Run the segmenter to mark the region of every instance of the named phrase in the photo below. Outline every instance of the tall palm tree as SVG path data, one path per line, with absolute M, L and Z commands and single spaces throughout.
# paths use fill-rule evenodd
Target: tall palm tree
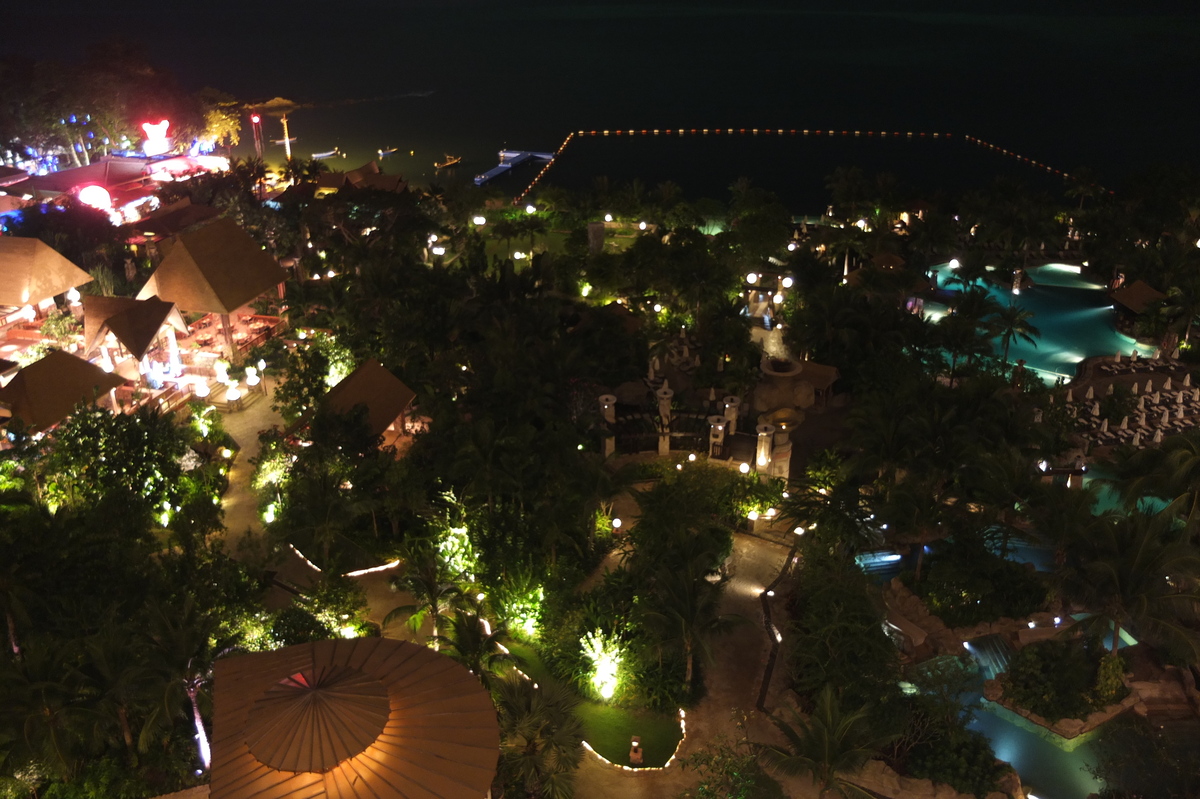
M 99 632 L 89 637 L 85 644 L 83 661 L 79 670 L 83 689 L 91 698 L 94 713 L 99 720 L 98 727 L 115 728 L 130 757 L 136 760 L 135 721 L 133 717 L 148 706 L 152 706 L 162 690 L 161 681 L 149 664 L 144 640 L 135 634 L 131 627 L 107 621 Z
M 999 311 L 993 314 L 990 320 L 999 334 L 1002 347 L 1002 360 L 1007 362 L 1010 345 L 1014 339 L 1022 340 L 1037 348 L 1037 342 L 1034 337 L 1040 337 L 1040 331 L 1030 323 L 1033 313 L 1019 307 L 1013 302 Z
M 699 654 L 705 661 L 712 661 L 711 644 L 713 638 L 746 621 L 743 617 L 731 614 L 721 614 L 719 608 L 721 593 L 720 587 L 693 573 L 692 568 L 659 570 L 654 589 L 648 597 L 642 612 L 642 622 L 661 644 L 678 646 L 685 658 L 685 684 L 690 687 L 693 681 L 695 657 Z
M 470 670 L 481 682 L 488 689 L 502 666 L 514 662 L 514 658 L 503 647 L 502 643 L 508 636 L 502 623 L 491 629 L 480 615 L 480 609 L 477 605 L 469 611 L 460 612 L 449 620 L 449 635 L 437 635 L 436 640 L 445 647 L 446 654 Z
M 181 608 L 158 607 L 150 617 L 148 635 L 154 647 L 153 659 L 155 666 L 166 679 L 160 705 L 148 720 L 143 730 L 143 737 L 169 730 L 172 722 L 182 712 L 193 725 L 198 755 L 203 767 L 207 769 L 211 762 L 211 752 L 203 712 L 211 703 L 210 691 L 215 660 L 234 651 L 233 641 L 217 639 L 214 619 L 203 612 L 190 597 Z
M 814 712 L 806 718 L 790 707 L 786 711 L 786 719 L 773 715 L 770 720 L 786 740 L 785 744 L 758 744 L 760 762 L 768 769 L 786 776 L 811 776 L 821 799 L 831 793 L 850 799 L 868 799 L 873 795 L 848 780 L 848 776 L 858 773 L 873 756 L 895 736 L 878 736 L 869 726 L 866 707 L 851 711 L 844 710 L 829 685 L 818 694 Z
M 1200 603 L 1195 581 L 1200 577 L 1200 549 L 1190 542 L 1187 529 L 1169 510 L 1152 515 L 1137 512 L 1129 513 L 1111 511 L 1101 516 L 1090 535 L 1078 541 L 1058 575 L 1064 595 L 1096 614 L 1079 624 L 1086 631 L 1102 637 L 1111 627 L 1112 633 L 1111 653 L 1116 655 L 1122 629 L 1135 630 L 1138 635 L 1178 649 L 1193 663 L 1200 658 L 1200 636 L 1180 619 L 1194 614 Z
M 570 690 L 560 684 L 535 685 L 514 672 L 510 672 L 496 682 L 494 697 L 501 734 L 501 756 L 498 776 L 505 787 L 514 787 L 526 796 L 541 799 L 571 799 L 574 789 L 574 775 L 582 756 L 583 727 L 574 710 L 580 700 Z
M 450 577 L 444 564 L 436 551 L 431 546 L 410 547 L 405 559 L 405 573 L 392 582 L 395 587 L 412 595 L 416 601 L 396 607 L 384 617 L 383 624 L 385 628 L 395 620 L 405 618 L 412 633 L 418 633 L 427 619 L 432 623 L 431 640 L 437 650 L 439 643 L 439 620 L 449 611 L 456 607 L 463 591 Z

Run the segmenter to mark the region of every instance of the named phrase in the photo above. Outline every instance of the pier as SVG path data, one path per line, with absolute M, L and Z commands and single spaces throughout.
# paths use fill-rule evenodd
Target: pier
M 474 179 L 475 185 L 480 186 L 497 177 L 509 171 L 512 167 L 531 160 L 549 162 L 554 159 L 555 154 L 549 153 L 526 151 L 503 150 L 499 152 L 500 163 L 492 169 L 476 175 Z

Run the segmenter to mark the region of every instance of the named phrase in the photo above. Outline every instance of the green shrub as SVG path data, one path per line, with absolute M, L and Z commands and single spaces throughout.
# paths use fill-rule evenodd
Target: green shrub
M 1063 718 L 1084 718 L 1092 712 L 1123 698 L 1128 692 L 1121 681 L 1123 666 L 1119 658 L 1101 657 L 1101 653 L 1090 651 L 1081 639 L 1051 640 L 1033 643 L 1020 650 L 1010 663 L 1008 673 L 1004 679 L 1004 696 L 1007 701 L 1031 711 L 1053 722 Z
M 293 606 L 280 611 L 273 622 L 270 636 L 280 646 L 286 646 L 333 638 L 335 633 L 321 622 L 305 608 Z
M 961 793 L 973 794 L 981 799 L 991 792 L 999 789 L 999 782 L 1009 770 L 1008 766 L 997 760 L 988 739 L 978 732 L 958 727 L 950 727 L 943 734 L 914 748 L 907 759 L 907 770 L 913 777 L 926 778 L 949 785 Z
M 913 592 L 923 599 L 930 611 L 951 627 L 970 626 L 1003 618 L 1023 618 L 1041 609 L 1045 602 L 1046 588 L 1039 576 L 1022 565 L 997 556 L 988 549 L 980 538 L 962 537 L 940 545 L 934 554 L 926 558 L 926 569 L 923 579 L 918 582 L 910 571 L 902 575 L 903 580 Z
M 875 703 L 881 695 L 894 690 L 899 670 L 897 650 L 882 629 L 884 616 L 881 603 L 876 600 L 874 588 L 852 559 L 833 556 L 818 557 L 815 552 L 806 560 L 804 569 L 796 578 L 789 609 L 793 632 L 785 636 L 787 665 L 794 690 L 803 695 L 814 695 L 827 684 L 843 692 L 849 704 Z

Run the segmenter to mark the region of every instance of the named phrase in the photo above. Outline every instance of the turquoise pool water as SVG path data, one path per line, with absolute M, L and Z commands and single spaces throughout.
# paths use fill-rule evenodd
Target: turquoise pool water
M 1128 355 L 1136 345 L 1143 355 L 1150 355 L 1153 349 L 1136 344 L 1134 339 L 1116 330 L 1112 305 L 1104 286 L 1079 274 L 1078 267 L 1051 263 L 1029 269 L 1028 275 L 1035 285 L 1021 290 L 1019 295 L 991 286 L 985 286 L 994 299 L 1005 305 L 1012 302 L 1035 315 L 1030 321 L 1041 333 L 1036 347 L 1023 341 L 1013 341 L 1010 346 L 1009 362 L 1025 359 L 1027 368 L 1035 369 L 1050 384 L 1060 377 L 1069 380 L 1075 376 L 1077 364 L 1086 358 L 1123 352 Z M 953 291 L 962 287 L 948 282 L 953 273 L 947 264 L 934 268 L 936 286 Z M 927 316 L 936 321 L 946 313 L 947 305 L 927 301 L 925 308 Z M 1002 349 L 997 338 L 993 343 L 998 354 Z
M 1064 751 L 1042 736 L 1051 734 L 1045 731 L 1040 734 L 1027 730 L 995 713 L 980 708 L 969 726 L 988 737 L 997 757 L 1011 764 L 1020 776 L 1027 795 L 1043 799 L 1083 799 L 1103 788 L 1102 783 L 1091 776 L 1086 769 L 1095 763 L 1095 755 L 1090 743 L 1085 742 L 1070 752 Z

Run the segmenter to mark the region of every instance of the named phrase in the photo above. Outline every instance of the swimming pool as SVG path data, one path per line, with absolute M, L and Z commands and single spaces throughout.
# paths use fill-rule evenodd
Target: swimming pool
M 1118 331 L 1114 324 L 1114 310 L 1104 286 L 1080 274 L 1079 267 L 1053 263 L 1028 269 L 1028 275 L 1035 285 L 1022 289 L 1018 296 L 996 286 L 984 285 L 991 296 L 1004 305 L 1014 302 L 1019 307 L 1034 314 L 1030 323 L 1041 331 L 1036 347 L 1019 339 L 1011 342 L 1008 359 L 1012 364 L 1021 358 L 1050 384 L 1061 377 L 1069 381 L 1075 376 L 1078 363 L 1089 357 L 1115 354 L 1118 350 L 1127 355 L 1136 347 L 1142 355 L 1151 355 L 1154 349 L 1137 344 L 1134 339 Z M 954 272 L 946 264 L 934 267 L 935 286 L 942 289 L 962 290 L 958 284 L 948 283 Z M 943 303 L 925 302 L 926 316 L 935 321 L 943 317 L 949 308 Z M 999 338 L 993 340 L 997 354 L 1002 350 Z

